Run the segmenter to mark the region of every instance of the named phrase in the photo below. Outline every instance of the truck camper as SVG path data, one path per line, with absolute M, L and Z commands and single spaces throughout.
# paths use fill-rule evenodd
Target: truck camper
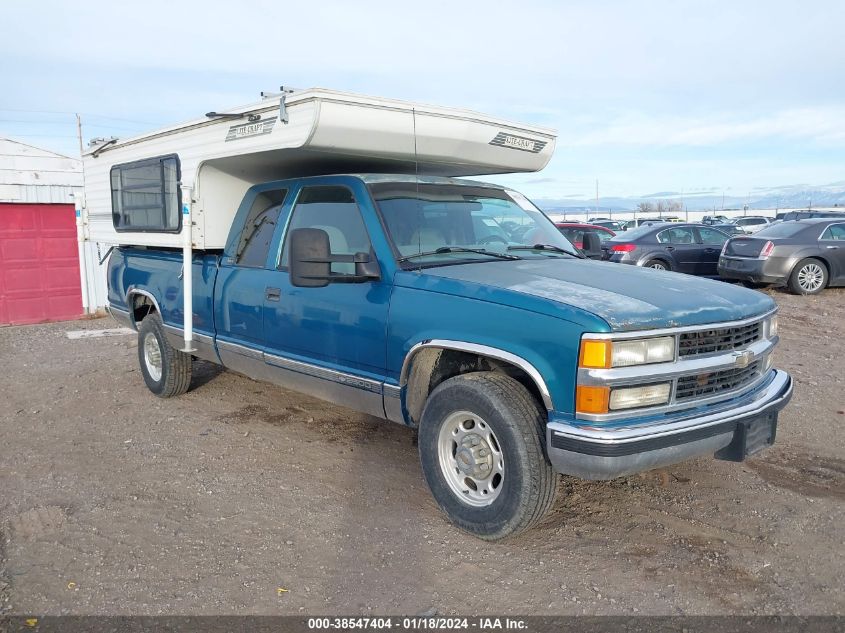
M 586 258 L 531 201 L 516 191 L 474 177 L 543 170 L 554 152 L 555 132 L 467 111 L 318 89 L 280 90 L 251 105 L 210 113 L 196 120 L 124 140 L 100 139 L 84 154 L 85 197 L 78 202 L 79 238 L 112 245 L 108 268 L 109 312 L 138 333 L 138 357 L 145 384 L 156 397 L 174 397 L 188 390 L 195 358 L 418 429 L 421 468 L 434 498 L 453 524 L 489 541 L 519 533 L 537 523 L 554 504 L 558 472 L 594 480 L 628 475 L 701 455 L 739 462 L 774 443 L 779 412 L 792 396 L 791 376 L 771 364 L 778 339 L 776 305 L 766 294 L 670 272 L 619 266 Z

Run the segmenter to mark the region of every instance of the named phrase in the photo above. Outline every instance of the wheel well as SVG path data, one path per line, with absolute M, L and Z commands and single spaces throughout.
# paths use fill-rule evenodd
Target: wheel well
M 452 377 L 473 372 L 490 371 L 503 373 L 512 377 L 525 386 L 534 399 L 540 410 L 545 411 L 542 395 L 539 387 L 525 370 L 509 362 L 470 352 L 440 348 L 425 348 L 416 353 L 411 360 L 411 366 L 407 376 L 407 388 L 405 392 L 405 404 L 412 426 L 418 426 L 427 397 L 438 385 Z
M 643 266 L 653 261 L 657 261 L 661 262 L 665 264 L 667 268 L 671 269 L 672 266 L 668 258 L 664 255 L 651 255 L 646 257 L 643 261 Z
M 828 284 L 830 281 L 830 276 L 831 266 L 822 256 L 812 255 L 811 256 L 801 257 L 795 264 L 790 274 L 794 273 L 800 263 L 806 260 L 811 259 L 818 261 L 825 267 L 828 277 Z
M 135 292 L 137 293 L 130 294 L 128 302 L 131 308 L 133 320 L 136 325 L 142 321 L 145 317 L 152 313 L 157 312 L 157 307 L 153 300 L 147 295 Z

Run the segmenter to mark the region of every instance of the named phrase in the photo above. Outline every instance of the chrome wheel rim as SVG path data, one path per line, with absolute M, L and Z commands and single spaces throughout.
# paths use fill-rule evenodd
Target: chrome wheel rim
M 657 270 L 666 270 L 666 268 L 663 264 L 656 262 L 653 263 L 649 265 L 649 267 L 650 268 Z
M 161 351 L 157 337 L 153 333 L 148 333 L 144 340 L 144 359 L 147 371 L 151 378 L 157 382 L 161 379 L 162 373 L 162 364 Z
M 821 288 L 824 278 L 824 272 L 819 264 L 808 264 L 799 270 L 797 278 L 798 284 L 801 289 L 807 292 L 813 292 Z
M 446 419 L 441 427 L 438 439 L 438 458 L 441 470 L 448 485 L 457 498 L 466 504 L 475 507 L 484 507 L 492 504 L 499 495 L 503 487 L 505 473 L 503 456 L 500 443 L 489 425 L 481 418 L 475 414 L 467 411 L 460 411 L 452 414 Z

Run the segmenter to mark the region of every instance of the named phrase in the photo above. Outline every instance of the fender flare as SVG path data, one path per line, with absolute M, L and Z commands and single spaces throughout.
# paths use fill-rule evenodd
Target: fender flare
M 513 365 L 523 370 L 534 382 L 543 400 L 543 404 L 548 411 L 554 410 L 554 406 L 548 386 L 540 373 L 535 366 L 523 358 L 510 352 L 485 345 L 461 341 L 438 339 L 431 339 L 422 341 L 412 346 L 405 356 L 400 375 L 399 388 L 404 388 L 407 384 L 413 359 L 418 352 L 424 349 L 436 348 L 467 352 L 500 360 Z

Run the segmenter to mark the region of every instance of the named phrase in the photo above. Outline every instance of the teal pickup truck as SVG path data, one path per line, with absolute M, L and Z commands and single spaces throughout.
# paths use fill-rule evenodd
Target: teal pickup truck
M 559 473 L 590 479 L 610 479 L 704 455 L 738 462 L 774 443 L 778 413 L 792 396 L 791 376 L 772 366 L 772 353 L 778 341 L 775 303 L 763 293 L 681 274 L 591 261 L 567 241 L 543 213 L 521 194 L 493 184 L 442 177 L 363 174 L 297 178 L 251 186 L 240 205 L 224 249 L 193 252 L 192 289 L 193 350 L 181 351 L 184 317 L 182 252 L 169 248 L 117 246 L 109 261 L 108 286 L 111 315 L 138 330 L 140 366 L 148 388 L 159 397 L 177 396 L 189 389 L 193 357 L 204 359 L 241 373 L 419 429 L 419 454 L 425 479 L 439 506 L 456 525 L 486 540 L 500 539 L 534 526 L 553 505 Z

